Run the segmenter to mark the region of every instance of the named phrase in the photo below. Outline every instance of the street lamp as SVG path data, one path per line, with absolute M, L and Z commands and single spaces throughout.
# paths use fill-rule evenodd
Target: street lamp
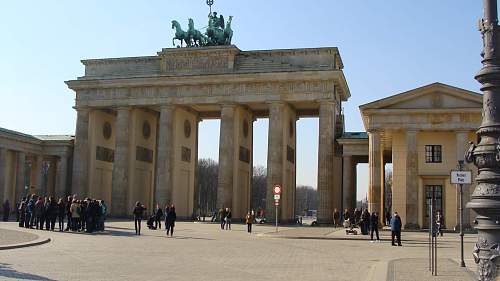
M 500 50 L 498 42 L 500 35 L 498 23 L 497 0 L 483 0 L 484 10 L 484 17 L 478 24 L 483 37 L 482 68 L 476 76 L 475 79 L 482 84 L 481 89 L 483 93 L 483 113 L 482 122 L 477 134 L 480 139 L 478 146 L 472 144 L 465 156 L 468 162 L 474 162 L 478 169 L 479 173 L 476 179 L 477 184 L 472 195 L 472 200 L 467 204 L 467 208 L 473 209 L 478 215 L 476 219 L 477 223 L 475 227 L 478 231 L 478 240 L 473 252 L 474 259 L 478 267 L 478 280 L 495 280 L 497 274 L 500 238 Z

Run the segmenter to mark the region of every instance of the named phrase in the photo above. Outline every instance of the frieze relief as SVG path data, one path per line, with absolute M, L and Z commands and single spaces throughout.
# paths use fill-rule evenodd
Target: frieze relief
M 169 57 L 164 59 L 164 64 L 163 71 L 167 73 L 180 73 L 193 72 L 197 73 L 202 72 L 218 72 L 229 69 L 229 58 L 225 56 L 221 57 L 213 56 L 205 57 L 207 56 L 202 56 L 198 57 Z
M 301 81 L 297 82 L 268 82 L 246 83 L 211 84 L 199 85 L 188 85 L 165 87 L 147 87 L 96 89 L 92 90 L 78 90 L 77 99 L 79 101 L 118 100 L 122 101 L 128 99 L 148 99 L 176 97 L 180 98 L 185 97 L 206 97 L 229 96 L 259 95 L 280 94 L 298 94 L 321 93 L 333 93 L 335 90 L 334 81 Z

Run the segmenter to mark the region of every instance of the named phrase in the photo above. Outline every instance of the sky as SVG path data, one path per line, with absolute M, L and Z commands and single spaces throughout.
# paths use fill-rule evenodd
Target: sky
M 458 0 L 396 0 L 374 1 L 320 0 L 303 1 L 265 0 L 244 1 L 236 0 L 215 0 L 213 10 L 227 17 L 232 14 L 233 43 L 242 50 L 315 47 L 338 47 L 345 67 L 344 71 L 351 93 L 349 101 L 343 104 L 347 131 L 364 131 L 358 107 L 363 104 L 434 82 L 440 82 L 478 92 L 480 86 L 473 78 L 480 68 L 481 36 L 477 29 L 477 22 L 482 16 L 482 1 Z M 64 81 L 74 79 L 85 74 L 81 59 L 155 55 L 161 48 L 172 47 L 171 20 L 176 19 L 185 27 L 189 18 L 193 18 L 197 28 L 205 27 L 207 19 L 208 8 L 204 0 L 174 0 L 152 1 L 109 0 L 63 1 L 49 0 L 39 1 L 1 1 L 0 7 L 0 127 L 31 134 L 74 134 L 76 118 L 74 108 L 74 93 L 65 86 Z M 317 175 L 318 118 L 304 118 L 297 122 L 297 183 L 316 187 Z M 218 159 L 219 121 L 203 121 L 200 126 L 200 140 L 199 156 Z M 267 119 L 259 119 L 254 124 L 254 164 L 266 166 L 267 153 Z M 367 165 L 358 165 L 358 198 L 365 197 L 367 186 Z

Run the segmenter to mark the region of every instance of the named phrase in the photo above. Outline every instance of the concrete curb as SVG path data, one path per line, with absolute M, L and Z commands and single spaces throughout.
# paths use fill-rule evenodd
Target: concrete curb
M 36 246 L 40 245 L 45 244 L 51 241 L 51 239 L 49 238 L 40 238 L 33 241 L 28 242 L 24 243 L 15 244 L 5 245 L 0 246 L 0 250 L 6 250 L 22 248 L 27 247 Z

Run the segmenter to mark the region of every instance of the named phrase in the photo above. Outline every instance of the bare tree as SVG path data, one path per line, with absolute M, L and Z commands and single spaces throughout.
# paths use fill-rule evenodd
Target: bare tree
M 267 174 L 267 169 L 262 166 L 255 166 L 253 169 L 252 185 L 251 200 L 251 207 L 256 210 L 261 209 L 259 208 L 265 209 L 266 205 L 266 196 Z
M 318 208 L 318 199 L 317 190 L 310 186 L 297 186 L 296 191 L 296 211 L 297 215 L 303 215 L 309 210 L 317 210 Z
M 391 211 L 392 207 L 392 193 L 393 179 L 393 175 L 392 170 L 386 169 L 385 172 L 384 191 L 384 200 L 385 200 L 384 204 L 385 208 L 384 212 Z
M 218 176 L 218 163 L 211 159 L 198 159 L 198 168 L 197 173 L 198 181 L 198 205 L 200 209 L 205 214 L 216 209 L 217 196 Z

